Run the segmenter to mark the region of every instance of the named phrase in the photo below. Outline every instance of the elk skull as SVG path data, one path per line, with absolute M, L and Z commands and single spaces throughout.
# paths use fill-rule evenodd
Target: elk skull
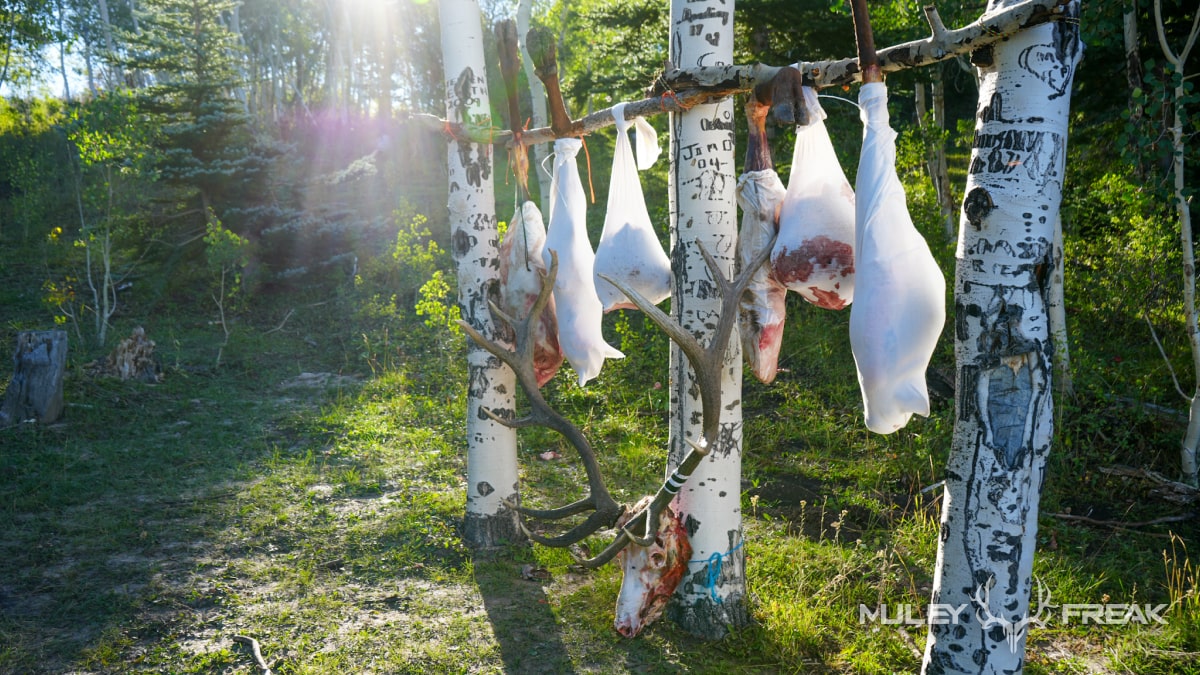
M 630 544 L 618 554 L 617 560 L 623 570 L 623 579 L 616 606 L 615 628 L 623 637 L 634 638 L 647 626 L 661 617 L 666 605 L 685 573 L 692 551 L 686 530 L 675 511 L 668 507 L 663 511 L 653 542 L 646 547 Z M 622 527 L 633 514 L 640 514 L 652 499 L 647 497 L 626 512 L 618 522 L 618 527 Z

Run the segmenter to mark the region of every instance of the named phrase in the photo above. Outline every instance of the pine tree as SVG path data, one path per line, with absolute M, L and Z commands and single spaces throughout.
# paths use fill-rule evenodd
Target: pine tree
M 155 145 L 159 153 L 157 167 L 164 182 L 196 191 L 203 214 L 213 207 L 221 217 L 223 209 L 255 194 L 268 158 L 254 140 L 246 113 L 234 94 L 240 85 L 237 38 L 225 25 L 224 18 L 236 4 L 230 0 L 145 0 L 138 15 L 139 33 L 125 36 L 132 51 L 123 64 L 127 69 L 149 73 L 150 84 L 139 91 L 142 111 L 155 118 L 159 130 Z

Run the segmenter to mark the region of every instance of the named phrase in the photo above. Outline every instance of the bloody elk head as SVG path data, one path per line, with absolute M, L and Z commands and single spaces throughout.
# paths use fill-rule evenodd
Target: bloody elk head
M 652 542 L 647 546 L 629 545 L 618 554 L 616 559 L 623 572 L 622 584 L 616 605 L 615 627 L 618 633 L 627 638 L 635 637 L 648 625 L 660 618 L 671 596 L 686 572 L 692 550 L 686 530 L 676 513 L 668 506 L 662 513 Z M 639 514 L 650 504 L 651 497 L 647 496 L 617 522 L 617 527 L 624 527 L 632 512 Z

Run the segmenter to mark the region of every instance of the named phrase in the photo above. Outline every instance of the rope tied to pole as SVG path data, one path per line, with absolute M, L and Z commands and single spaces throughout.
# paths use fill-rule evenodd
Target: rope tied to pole
M 673 103 L 673 107 L 686 111 L 691 109 L 696 104 L 690 104 L 686 103 L 677 96 L 674 90 L 668 90 L 659 97 L 660 109 L 664 112 L 670 112 L 667 103 L 668 98 Z

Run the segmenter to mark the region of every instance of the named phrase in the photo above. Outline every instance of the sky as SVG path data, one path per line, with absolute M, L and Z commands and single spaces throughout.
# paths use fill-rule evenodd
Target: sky
M 0 84 L 0 97 L 23 97 L 46 96 L 64 98 L 63 80 L 60 68 L 60 46 L 55 44 L 44 49 L 45 66 L 38 69 L 37 76 L 33 82 L 16 87 L 9 81 Z M 71 96 L 77 98 L 88 89 L 84 62 L 78 53 L 69 51 L 66 60 L 68 72 L 68 84 Z

